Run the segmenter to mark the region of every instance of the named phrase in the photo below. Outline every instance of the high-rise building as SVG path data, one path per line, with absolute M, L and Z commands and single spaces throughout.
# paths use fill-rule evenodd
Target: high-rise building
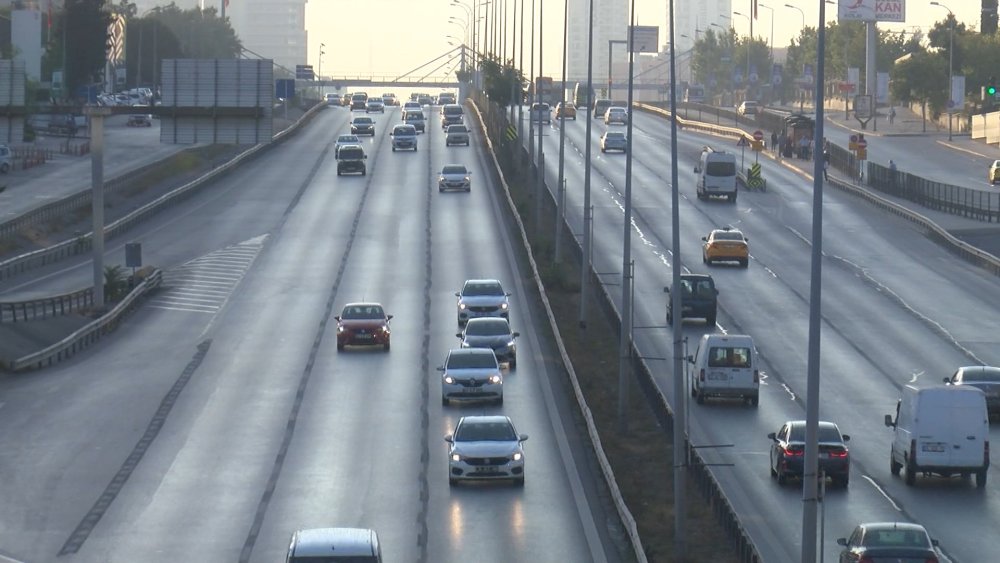
M 568 20 L 567 87 L 571 89 L 576 82 L 586 83 L 588 71 L 588 36 L 590 28 L 590 2 L 593 1 L 593 85 L 597 92 L 606 87 L 608 76 L 608 60 L 609 40 L 625 40 L 628 26 L 628 0 L 570 0 Z M 614 44 L 612 48 L 613 60 L 626 60 L 625 46 Z
M 697 39 L 701 39 L 705 31 L 714 23 L 728 29 L 731 25 L 731 20 L 719 16 L 722 15 L 732 17 L 732 0 L 699 0 L 697 1 L 676 1 L 674 5 L 678 52 L 682 52 L 691 49 Z M 737 0 L 747 3 L 743 13 L 750 13 L 749 0 Z M 717 28 L 713 28 L 713 32 L 718 33 L 722 31 Z M 670 41 L 667 33 L 666 41 Z
M 305 5 L 307 0 L 232 0 L 226 10 L 226 14 L 243 47 L 260 57 L 273 59 L 275 64 L 288 70 L 294 74 L 296 65 L 307 64 L 307 32 L 305 28 Z

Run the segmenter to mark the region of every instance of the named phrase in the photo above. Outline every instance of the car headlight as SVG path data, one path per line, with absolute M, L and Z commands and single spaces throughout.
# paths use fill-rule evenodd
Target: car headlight
M 515 346 L 515 342 L 512 340 L 505 345 L 509 348 L 513 348 Z
M 342 326 L 338 326 L 337 329 L 338 333 L 341 333 L 345 331 L 345 328 Z
M 387 326 L 382 326 L 381 328 L 383 333 L 388 334 L 390 333 L 389 327 Z
M 499 307 L 503 310 L 507 310 L 509 306 L 508 303 L 502 303 Z
M 466 176 L 464 179 L 465 182 L 468 183 L 470 182 L 470 177 Z
M 454 378 L 450 376 L 446 375 L 443 380 L 447 384 L 454 384 L 455 382 Z
M 445 178 L 444 176 L 440 176 L 439 179 L 439 183 L 443 183 L 445 182 Z
M 451 460 L 455 462 L 457 462 L 461 461 L 461 457 L 460 455 L 456 453 L 452 453 L 451 456 Z
M 495 384 L 499 384 L 503 381 L 500 375 L 492 375 L 489 379 L 490 383 Z
M 515 452 L 512 457 L 513 461 L 521 461 L 521 460 L 523 456 L 521 452 Z
M 469 348 L 472 346 L 467 342 L 463 341 L 461 344 L 461 348 Z
M 467 306 L 465 303 L 461 302 L 458 304 L 458 308 L 462 310 L 464 310 L 468 307 Z

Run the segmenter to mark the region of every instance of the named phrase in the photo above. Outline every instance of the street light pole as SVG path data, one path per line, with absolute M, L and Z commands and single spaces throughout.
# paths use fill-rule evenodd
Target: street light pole
M 322 72 L 322 58 L 325 53 L 324 49 L 325 47 L 325 43 L 320 43 L 319 53 L 318 70 L 317 74 L 319 79 L 320 85 L 320 94 L 323 99 L 325 92 L 325 88 L 323 83 Z
M 592 264 L 591 259 L 592 233 L 591 188 L 591 177 L 592 123 L 593 119 L 592 110 L 594 102 L 593 97 L 593 46 L 594 0 L 589 0 L 588 45 L 587 88 L 586 102 L 588 107 L 584 111 L 586 122 L 584 181 L 583 238 L 581 268 L 581 284 L 580 305 L 578 322 L 580 327 L 586 328 L 587 310 L 586 306 L 589 296 L 589 288 Z
M 773 42 L 774 20 L 774 9 L 771 7 L 761 3 L 757 5 L 760 8 L 764 8 L 770 11 L 770 20 L 771 26 L 769 44 L 769 55 L 770 61 L 773 65 L 774 56 L 773 51 Z
M 564 30 L 562 46 L 563 50 L 562 65 L 562 84 L 560 102 L 562 115 L 558 116 L 563 120 L 559 122 L 560 132 L 560 138 L 558 164 L 558 174 L 556 196 L 556 224 L 554 258 L 556 264 L 561 264 L 561 248 L 564 211 L 564 196 L 565 130 L 566 120 L 565 113 L 566 109 L 567 63 L 568 28 L 568 8 L 569 0 L 564 0 Z
M 930 5 L 942 7 L 948 11 L 949 15 L 950 30 L 949 35 L 949 67 L 947 87 L 948 99 L 949 100 L 947 109 L 949 117 L 949 143 L 953 138 L 953 131 L 952 127 L 953 117 L 953 112 L 955 100 L 952 99 L 953 95 L 952 80 L 953 82 L 953 47 L 954 27 L 955 19 L 952 10 L 938 1 L 931 1 Z
M 746 77 L 747 89 L 749 92 L 750 84 L 750 52 L 753 38 L 752 36 L 752 18 L 735 10 L 732 14 L 741 16 L 747 18 L 750 26 L 750 31 L 751 35 L 748 36 L 748 40 L 746 46 L 747 53 L 746 66 Z
M 783 5 L 788 8 L 794 9 L 800 12 L 801 18 L 802 20 L 801 29 L 805 29 L 805 18 L 804 11 L 800 8 L 796 6 L 787 3 Z

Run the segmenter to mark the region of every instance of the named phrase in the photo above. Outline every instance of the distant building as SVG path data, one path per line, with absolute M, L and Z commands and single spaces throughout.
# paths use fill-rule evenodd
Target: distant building
M 273 59 L 276 65 L 283 67 L 294 74 L 296 65 L 307 64 L 307 32 L 305 28 L 305 8 L 306 0 L 237 0 L 231 2 L 226 10 L 226 14 L 244 48 L 261 57 Z
M 609 40 L 625 40 L 628 26 L 628 0 L 593 0 L 594 5 L 593 62 L 593 86 L 598 95 L 607 88 L 608 76 L 608 56 Z M 569 0 L 567 68 L 567 84 L 571 89 L 576 82 L 586 83 L 588 71 L 587 65 L 588 57 L 589 12 L 590 0 Z M 624 45 L 618 43 L 612 47 L 612 60 L 627 60 Z
M 732 16 L 732 0 L 700 0 L 688 2 L 675 2 L 675 17 L 678 52 L 682 52 L 692 48 L 696 39 L 701 39 L 704 33 L 713 23 L 727 29 L 732 26 L 731 20 L 720 17 L 720 15 Z M 665 41 L 669 41 L 669 33 L 661 33 L 661 36 Z M 713 26 L 712 30 L 717 34 L 723 31 Z

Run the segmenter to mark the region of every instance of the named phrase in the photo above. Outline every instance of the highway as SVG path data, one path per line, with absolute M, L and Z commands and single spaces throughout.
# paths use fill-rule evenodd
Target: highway
M 378 531 L 386 561 L 619 561 L 622 542 L 586 440 L 578 435 L 561 373 L 536 328 L 546 322 L 516 262 L 516 251 L 494 191 L 486 188 L 488 157 L 478 146 L 446 148 L 434 108 L 417 152 L 391 152 L 387 125 L 399 120 L 398 108 L 377 117 L 376 137 L 365 141 L 369 175 L 337 177 L 331 143 L 347 127 L 349 112 L 338 108 L 325 111 L 303 131 L 181 205 L 143 224 L 127 237 L 143 244 L 144 262 L 165 268 L 168 286 L 120 326 L 115 336 L 52 368 L 0 380 L 0 506 L 0 555 L 25 563 L 57 560 L 74 562 L 281 561 L 295 529 L 334 526 L 372 527 Z M 438 371 L 447 350 L 458 345 L 454 291 L 472 277 L 498 277 L 512 294 L 512 326 L 520 333 L 517 369 L 506 373 L 504 406 L 441 406 Z M 463 414 L 506 413 L 526 435 L 526 483 L 523 489 L 504 484 L 448 487 L 444 438 Z M 392 316 L 392 352 L 357 350 L 336 353 L 334 316 L 347 301 L 380 300 Z M 0 288 L 3 299 L 88 284 L 89 262 L 69 260 Z M 436 172 L 450 161 L 464 163 L 474 171 L 472 193 L 437 193 Z M 229 279 L 224 291 L 205 292 L 189 273 Z M 108 263 L 121 262 L 123 239 L 108 244 Z
M 830 187 L 824 191 L 821 418 L 835 422 L 851 437 L 852 473 L 849 489 L 826 491 L 824 559 L 834 561 L 840 551 L 835 542 L 862 521 L 903 520 L 925 524 L 949 560 L 975 563 L 994 559 L 991 530 L 1000 525 L 1000 484 L 994 467 L 986 490 L 978 490 L 972 481 L 921 478 L 912 489 L 889 473 L 890 432 L 883 424 L 883 415 L 892 412 L 903 384 L 934 385 L 960 365 L 1000 363 L 1000 346 L 992 328 L 1000 300 L 1000 282 L 924 237 L 917 227 Z M 681 263 L 686 271 L 712 273 L 720 290 L 720 314 L 717 328 L 690 321 L 683 326 L 689 355 L 704 332 L 746 333 L 754 337 L 764 365 L 759 409 L 717 400 L 690 406 L 691 440 L 710 463 L 734 465 L 713 467 L 766 562 L 798 562 L 801 548 L 801 484 L 780 487 L 769 477 L 767 433 L 777 431 L 782 421 L 804 418 L 811 247 L 812 179 L 762 158 L 767 193 L 742 191 L 735 205 L 722 201 L 698 201 L 694 196 L 694 167 L 703 144 L 732 150 L 733 140 L 683 131 L 679 136 Z M 635 262 L 635 326 L 663 326 L 672 259 L 669 122 L 635 111 L 633 139 L 633 258 Z M 593 127 L 594 271 L 621 272 L 625 155 L 599 152 L 599 137 L 607 126 L 596 120 Z M 566 123 L 567 218 L 571 232 L 582 233 L 584 116 Z M 701 264 L 700 237 L 726 224 L 741 229 L 749 240 L 751 259 L 749 269 Z M 949 170 L 969 167 L 963 159 L 919 139 L 878 139 L 878 154 L 895 156 L 901 170 L 918 169 L 922 162 L 949 162 Z M 642 357 L 669 359 L 651 364 L 662 392 L 673 403 L 670 338 L 664 329 L 639 329 L 634 334 Z M 556 187 L 559 123 L 542 127 L 549 187 Z M 620 287 L 611 286 L 611 294 L 620 301 Z M 990 437 L 997 444 L 1000 432 L 994 427 Z M 986 177 L 978 167 L 968 177 Z M 607 283 L 618 283 L 618 275 L 608 275 Z

